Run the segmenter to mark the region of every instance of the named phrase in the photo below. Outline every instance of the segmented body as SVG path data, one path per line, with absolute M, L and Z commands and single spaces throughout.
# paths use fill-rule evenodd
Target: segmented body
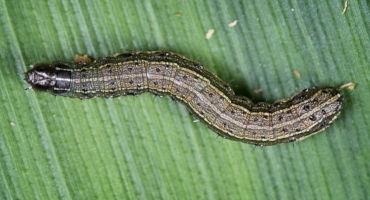
M 121 54 L 117 56 L 100 59 L 86 65 L 72 66 L 65 64 L 57 64 L 49 66 L 50 76 L 54 75 L 55 82 L 48 83 L 48 87 L 44 89 L 60 95 L 82 98 L 120 96 L 145 92 L 150 92 L 158 94 L 167 94 L 185 103 L 187 107 L 221 135 L 228 138 L 261 145 L 268 145 L 300 139 L 320 131 L 327 127 L 339 114 L 342 106 L 342 96 L 335 88 L 325 88 L 319 89 L 315 88 L 307 89 L 291 98 L 272 104 L 260 103 L 255 105 L 245 97 L 236 96 L 231 88 L 224 82 L 214 75 L 205 70 L 202 66 L 179 55 L 169 52 L 139 52 L 135 53 Z M 41 71 L 46 67 L 37 67 L 29 71 L 27 76 L 28 82 L 36 88 L 41 88 L 35 81 L 35 76 L 31 76 L 32 72 Z

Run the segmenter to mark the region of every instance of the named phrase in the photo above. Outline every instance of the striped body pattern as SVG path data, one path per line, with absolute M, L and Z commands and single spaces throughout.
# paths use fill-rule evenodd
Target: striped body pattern
M 306 89 L 292 97 L 272 104 L 262 103 L 254 104 L 245 97 L 236 96 L 231 88 L 223 81 L 216 76 L 207 71 L 199 64 L 172 52 L 136 52 L 98 59 L 86 64 L 67 64 L 63 63 L 49 64 L 39 64 L 26 73 L 26 79 L 34 88 L 51 92 L 58 95 L 77 97 L 82 99 L 96 97 L 112 97 L 149 92 L 157 94 L 167 94 L 184 103 L 194 113 L 219 134 L 224 137 L 260 145 L 270 145 L 285 142 L 289 142 L 304 138 L 325 129 L 328 125 L 336 119 L 342 107 L 342 97 L 337 89 L 329 87 L 320 89 L 316 88 Z

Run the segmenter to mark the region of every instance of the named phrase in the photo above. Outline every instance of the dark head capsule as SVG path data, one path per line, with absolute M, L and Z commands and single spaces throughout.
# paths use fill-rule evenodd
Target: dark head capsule
M 26 73 L 25 78 L 28 83 L 34 88 L 40 90 L 45 90 L 54 92 L 58 93 L 61 92 L 65 92 L 70 90 L 71 74 L 71 72 L 66 70 L 57 68 L 53 68 L 48 65 L 37 65 Z

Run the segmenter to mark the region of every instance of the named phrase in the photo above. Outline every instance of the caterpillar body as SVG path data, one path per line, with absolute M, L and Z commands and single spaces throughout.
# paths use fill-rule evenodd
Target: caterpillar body
M 52 64 L 37 64 L 26 73 L 26 80 L 33 88 L 44 91 L 48 91 L 54 94 L 84 99 L 95 97 L 112 97 L 149 92 L 164 95 L 169 95 L 183 103 L 210 127 L 223 137 L 259 145 L 271 145 L 284 142 L 289 142 L 304 138 L 323 130 L 336 119 L 341 110 L 343 98 L 339 91 L 335 88 L 330 87 L 305 89 L 291 98 L 285 99 L 272 104 L 264 103 L 255 104 L 245 97 L 235 95 L 232 89 L 223 81 L 203 68 L 203 66 L 180 55 L 170 52 L 140 52 L 119 54 L 115 56 L 97 59 L 89 63 L 81 64 L 56 63 Z

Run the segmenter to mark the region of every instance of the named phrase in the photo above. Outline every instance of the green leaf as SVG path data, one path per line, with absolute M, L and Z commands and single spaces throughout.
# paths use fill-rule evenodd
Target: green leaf
M 365 0 L 349 0 L 347 10 L 342 14 L 344 1 L 283 0 L 277 1 L 229 1 L 215 0 L 197 1 L 193 0 L 145 1 L 43 1 L 36 0 L 20 1 L 0 0 L 0 199 L 207 199 L 367 199 L 370 195 L 370 78 L 370 21 L 369 2 Z M 353 91 L 345 90 L 344 111 L 333 125 L 323 132 L 300 142 L 262 147 L 226 140 L 218 136 L 204 124 L 195 120 L 184 105 L 169 98 L 147 94 L 109 99 L 81 100 L 55 96 L 30 90 L 24 80 L 24 72 L 34 63 L 72 60 L 75 54 L 84 53 L 99 57 L 133 50 L 137 51 L 158 50 L 170 50 L 202 63 L 205 67 L 229 83 L 241 95 L 246 95 L 256 101 L 268 101 L 288 97 L 304 88 L 315 86 L 338 86 L 352 81 L 357 84 Z M 214 28 L 214 33 L 208 40 L 205 33 Z M 228 25 L 236 21 L 235 27 Z

